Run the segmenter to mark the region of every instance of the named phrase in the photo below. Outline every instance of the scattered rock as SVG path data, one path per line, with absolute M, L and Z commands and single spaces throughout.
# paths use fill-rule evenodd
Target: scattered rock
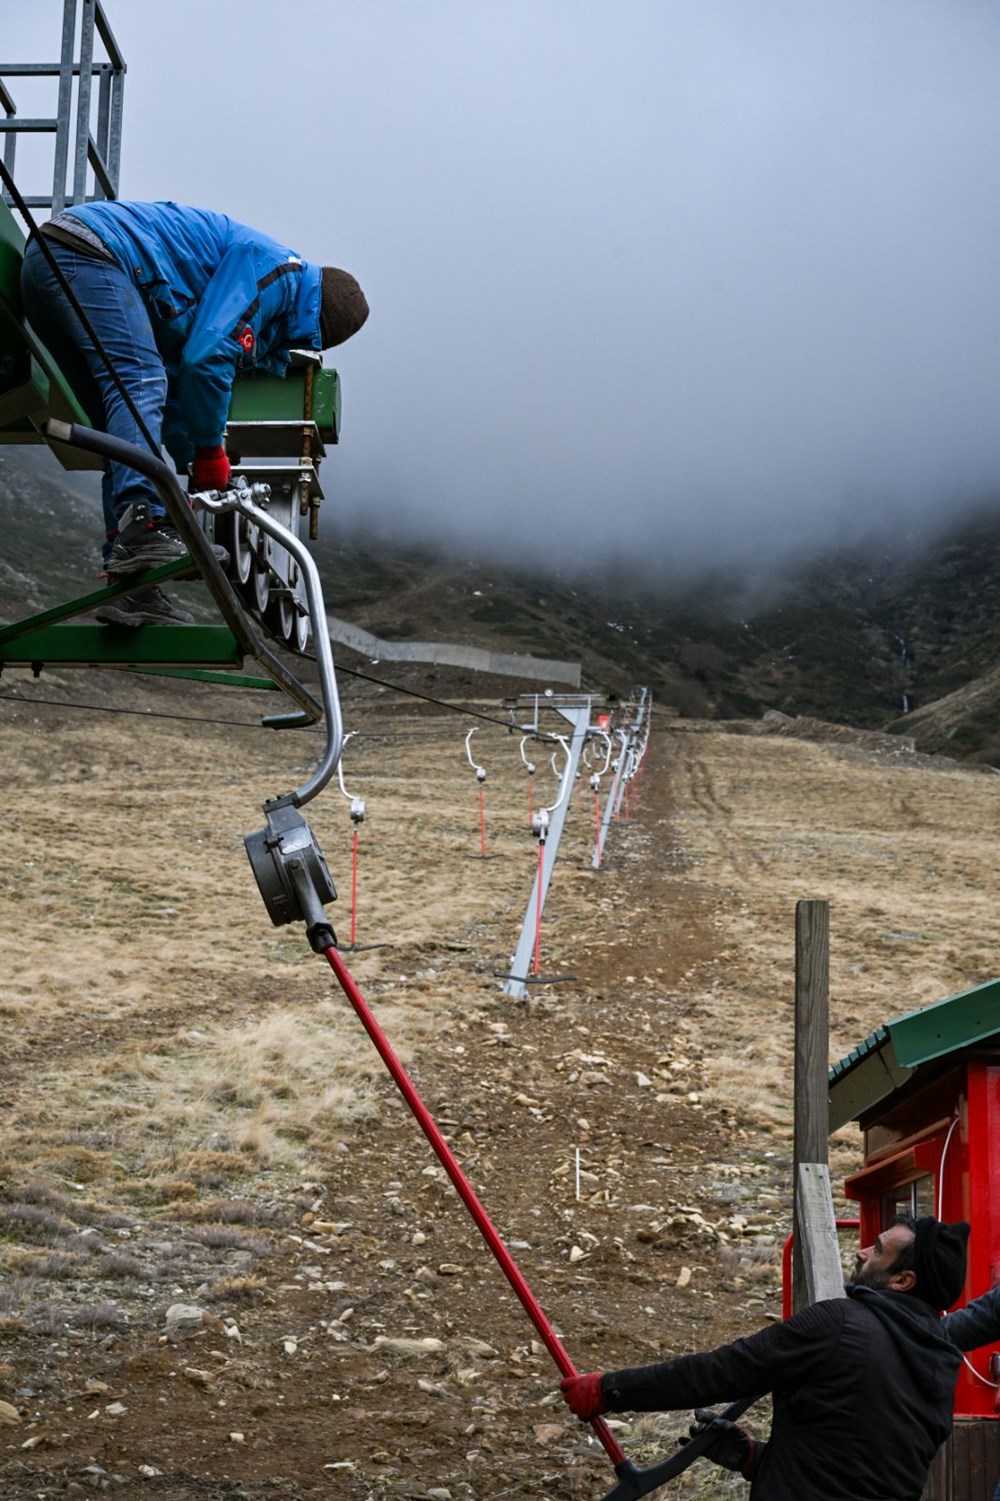
M 444 1342 L 438 1338 L 430 1336 L 419 1338 L 391 1337 L 378 1335 L 373 1342 L 374 1347 L 390 1350 L 406 1355 L 425 1354 L 443 1351 L 445 1347 Z
M 545 1446 L 557 1439 L 565 1436 L 566 1428 L 564 1424 L 548 1423 L 538 1423 L 533 1425 L 533 1432 L 536 1442 L 541 1446 Z
M 208 1327 L 223 1328 L 222 1321 L 217 1317 L 199 1306 L 178 1303 L 170 1306 L 165 1313 L 166 1335 L 167 1340 L 172 1343 L 199 1335 Z
M 439 1383 L 435 1383 L 419 1377 L 416 1384 L 419 1390 L 431 1395 L 444 1398 L 452 1395 L 445 1386 Z

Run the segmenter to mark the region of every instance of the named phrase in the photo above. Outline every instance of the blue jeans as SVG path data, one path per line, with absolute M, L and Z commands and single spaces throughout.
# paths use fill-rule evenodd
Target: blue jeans
M 128 276 L 114 263 L 78 252 L 70 247 L 50 240 L 47 245 L 88 318 L 97 337 L 141 415 L 159 451 L 168 379 L 143 300 Z M 22 266 L 21 286 L 24 309 L 28 322 L 52 354 L 95 428 L 146 449 L 147 442 L 38 243 L 30 242 Z M 123 464 L 105 464 L 102 491 L 106 536 L 103 553 L 106 559 L 123 513 L 133 500 L 147 499 L 152 516 L 162 516 L 165 510 L 148 479 Z

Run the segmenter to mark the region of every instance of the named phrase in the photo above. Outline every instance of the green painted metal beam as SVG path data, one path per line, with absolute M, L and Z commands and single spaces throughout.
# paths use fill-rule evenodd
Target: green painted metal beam
M 156 666 L 194 667 L 243 667 L 243 654 L 232 632 L 224 626 L 172 625 L 147 625 L 134 629 L 85 624 L 69 626 L 48 626 L 19 636 L 16 640 L 0 644 L 0 667 L 17 666 L 133 667 Z
M 42 628 L 90 611 L 136 590 L 136 579 L 134 575 L 125 578 L 116 584 L 104 586 L 94 591 L 0 628 L 0 647 Z M 196 574 L 197 570 L 188 557 L 145 571 L 142 576 L 142 587 L 148 587 L 173 577 Z
M 143 667 L 130 670 L 140 675 L 173 677 L 217 684 L 225 686 L 278 691 L 278 685 L 271 679 L 238 672 L 223 672 L 190 668 L 168 667 Z
M 316 422 L 322 441 L 337 444 L 340 428 L 341 398 L 339 376 L 335 370 L 313 367 L 310 401 L 306 399 L 307 381 L 307 366 L 292 363 L 284 378 L 264 373 L 249 373 L 238 375 L 232 389 L 229 416 L 231 422 L 282 421 L 293 422 L 308 420 Z

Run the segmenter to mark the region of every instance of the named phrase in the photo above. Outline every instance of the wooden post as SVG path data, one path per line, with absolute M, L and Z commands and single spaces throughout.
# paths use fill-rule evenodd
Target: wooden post
M 794 1199 L 793 1311 L 801 1308 L 820 1297 L 838 1296 L 843 1290 L 828 1173 L 829 932 L 829 903 L 825 901 L 798 901 L 796 908 L 795 971 L 794 1119 L 793 1179 Z

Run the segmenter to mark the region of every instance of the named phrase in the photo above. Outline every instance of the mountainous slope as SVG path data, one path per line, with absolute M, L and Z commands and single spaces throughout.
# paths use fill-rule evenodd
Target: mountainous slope
M 581 661 L 585 686 L 621 694 L 640 681 L 684 715 L 730 717 L 757 716 L 767 709 L 913 734 L 921 747 L 992 761 L 1000 749 L 1000 574 L 1000 513 L 1000 509 L 960 521 L 932 543 L 860 548 L 804 562 L 775 580 L 706 572 L 700 579 L 655 578 L 621 566 L 596 575 L 532 572 L 506 564 L 445 555 L 431 548 L 401 550 L 390 538 L 341 534 L 325 515 L 316 549 L 329 610 L 389 639 L 430 638 Z M 8 618 L 95 586 L 101 522 L 97 480 L 94 475 L 65 475 L 44 451 L 0 449 L 0 521 L 5 541 L 0 558 L 0 612 Z M 206 602 L 203 586 L 185 586 L 189 603 Z

